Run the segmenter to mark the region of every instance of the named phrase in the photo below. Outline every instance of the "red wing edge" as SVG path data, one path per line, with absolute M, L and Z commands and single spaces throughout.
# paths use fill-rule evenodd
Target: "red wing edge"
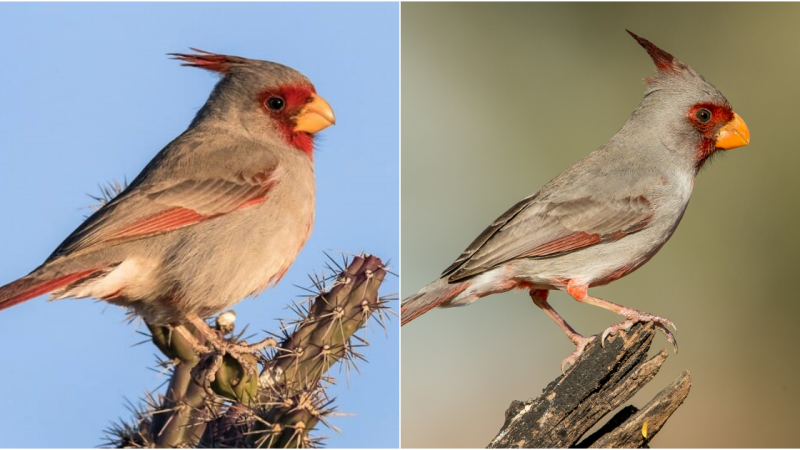
M 0 311 L 10 307 L 54 290 L 81 280 L 101 269 L 91 269 L 85 271 L 77 272 L 65 275 L 36 284 L 35 280 L 28 278 L 22 278 L 0 288 Z
M 204 215 L 188 208 L 178 207 L 174 207 L 164 211 L 137 221 L 107 237 L 107 240 L 136 237 L 144 235 L 164 232 L 173 230 L 218 217 L 231 211 L 222 212 L 217 214 Z M 233 210 L 239 210 L 262 203 L 266 200 L 266 196 L 268 192 L 274 185 L 275 181 L 267 181 L 263 187 L 256 192 L 254 197 L 245 201 Z

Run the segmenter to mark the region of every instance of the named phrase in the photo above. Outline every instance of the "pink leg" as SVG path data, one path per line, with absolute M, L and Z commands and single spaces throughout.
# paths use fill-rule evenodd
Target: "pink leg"
M 561 367 L 562 373 L 565 372 L 564 367 L 568 364 L 572 366 L 585 349 L 586 345 L 594 339 L 594 335 L 587 338 L 578 333 L 551 307 L 547 301 L 549 291 L 545 290 L 531 289 L 530 295 L 535 305 L 541 309 L 566 333 L 568 337 L 576 346 L 576 350 L 567 358 L 562 362 Z
M 578 301 L 584 303 L 600 307 L 626 317 L 626 321 L 613 325 L 605 330 L 601 337 L 601 344 L 604 347 L 605 338 L 610 335 L 614 335 L 620 330 L 627 330 L 636 323 L 643 322 L 654 322 L 659 329 L 664 333 L 668 341 L 673 344 L 676 354 L 678 349 L 674 336 L 667 327 L 671 326 L 676 329 L 675 325 L 669 320 L 665 318 L 646 313 L 587 295 L 588 286 L 584 284 L 579 284 L 574 280 L 570 280 L 568 284 L 567 292 Z

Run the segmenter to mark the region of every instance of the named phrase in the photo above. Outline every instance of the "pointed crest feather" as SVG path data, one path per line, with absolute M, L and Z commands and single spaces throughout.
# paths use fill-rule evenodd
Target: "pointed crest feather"
M 244 64 L 247 60 L 241 57 L 218 54 L 190 47 L 190 49 L 196 53 L 191 54 L 179 53 L 167 53 L 173 59 L 182 61 L 184 66 L 196 67 L 224 74 L 228 73 L 233 66 Z
M 680 71 L 682 64 L 669 53 L 659 48 L 651 42 L 638 36 L 629 30 L 625 29 L 648 53 L 651 57 L 657 68 L 657 71 L 661 72 L 672 71 Z

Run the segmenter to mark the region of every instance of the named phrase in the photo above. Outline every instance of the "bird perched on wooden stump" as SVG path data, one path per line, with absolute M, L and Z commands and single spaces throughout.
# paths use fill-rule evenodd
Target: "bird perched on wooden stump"
M 601 340 L 638 322 L 654 322 L 678 351 L 675 339 L 667 327 L 674 326 L 668 319 L 639 311 L 591 296 L 587 289 L 607 284 L 633 272 L 652 258 L 673 234 L 688 204 L 696 175 L 710 157 L 720 151 L 748 145 L 750 141 L 749 129 L 719 90 L 694 70 L 647 40 L 627 31 L 648 53 L 655 64 L 655 76 L 646 80 L 648 88 L 643 99 L 620 130 L 604 145 L 570 167 L 535 193 L 516 204 L 484 230 L 437 280 L 402 301 L 402 321 L 404 325 L 433 308 L 467 305 L 482 297 L 515 289 L 528 289 L 533 302 L 558 324 L 576 346 L 575 350 L 561 365 L 573 364 L 593 337 L 585 337 L 576 332 L 547 302 L 549 290 L 565 290 L 577 301 L 604 308 L 626 317 L 623 322 L 609 327 L 601 334 Z

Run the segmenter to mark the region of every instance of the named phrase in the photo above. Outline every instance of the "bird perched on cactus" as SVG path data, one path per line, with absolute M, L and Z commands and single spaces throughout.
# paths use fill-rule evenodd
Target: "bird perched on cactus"
M 570 167 L 534 194 L 516 204 L 484 230 L 439 278 L 402 302 L 402 323 L 406 324 L 433 308 L 467 305 L 482 297 L 515 289 L 528 289 L 533 302 L 558 324 L 576 346 L 575 350 L 561 365 L 573 364 L 591 339 L 577 334 L 547 302 L 549 290 L 565 290 L 578 301 L 608 309 L 626 318 L 602 332 L 601 340 L 638 322 L 654 322 L 674 345 L 676 340 L 666 326 L 675 326 L 668 319 L 645 313 L 588 295 L 588 288 L 607 284 L 631 273 L 652 258 L 673 234 L 687 207 L 696 175 L 710 157 L 719 151 L 749 145 L 749 130 L 720 91 L 694 70 L 655 45 L 629 32 L 648 53 L 655 64 L 655 76 L 647 80 L 648 88 L 644 98 L 621 129 L 604 145 Z
M 306 77 L 292 68 L 276 63 L 195 50 L 193 54 L 171 54 L 185 65 L 215 72 L 222 77 L 186 131 L 166 146 L 121 193 L 101 207 L 60 244 L 44 263 L 27 275 L 0 288 L 0 311 L 48 292 L 52 299 L 92 297 L 129 308 L 151 325 L 195 325 L 213 345 L 224 345 L 202 320 L 278 282 L 295 259 L 311 233 L 314 217 L 313 135 L 334 123 L 334 112 Z

